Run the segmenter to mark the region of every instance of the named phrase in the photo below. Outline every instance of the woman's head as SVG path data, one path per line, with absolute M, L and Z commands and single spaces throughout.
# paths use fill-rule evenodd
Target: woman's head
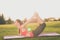
M 24 23 L 20 20 L 18 18 L 15 22 L 15 24 L 20 25 L 22 25 Z

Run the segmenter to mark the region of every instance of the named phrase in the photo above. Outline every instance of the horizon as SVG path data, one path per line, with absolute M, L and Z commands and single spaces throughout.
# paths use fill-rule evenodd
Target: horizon
M 24 0 L 8 0 L 10 1 L 6 0 L 0 0 L 0 15 L 2 12 L 6 20 L 7 19 L 10 17 L 12 20 L 20 19 L 23 20 L 25 18 L 29 19 L 34 13 L 34 12 L 38 11 L 39 16 L 43 19 L 46 18 L 52 17 L 56 18 L 60 18 L 60 0 L 28 0 L 30 1 L 26 0 L 22 1 Z
M 4 17 L 5 20 L 8 20 L 9 18 L 11 18 L 11 20 L 15 21 L 16 19 L 12 19 L 11 17 L 5 18 L 5 16 Z M 47 20 L 48 18 L 55 18 L 55 19 L 60 19 L 60 17 L 59 18 L 55 18 L 55 17 L 47 17 Z M 29 18 L 25 17 L 23 19 L 20 19 L 20 20 L 24 20 L 26 18 L 26 19 L 29 19 Z M 4 15 L 3 13 L 0 14 L 0 16 L 2 16 L 2 14 Z M 46 18 L 42 18 L 42 19 L 46 19 Z M 33 16 L 34 14 L 30 18 Z M 41 18 L 41 17 L 40 17 Z M 18 18 L 19 19 L 19 18 Z

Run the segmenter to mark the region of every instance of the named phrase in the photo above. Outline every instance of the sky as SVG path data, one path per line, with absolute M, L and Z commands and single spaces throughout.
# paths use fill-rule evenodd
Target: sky
M 40 17 L 43 18 L 47 18 L 51 17 L 60 18 L 60 0 L 0 0 L 0 14 L 2 14 L 3 12 L 5 19 L 8 19 L 10 17 L 12 20 L 21 19 L 27 18 L 28 19 L 37 11 Z

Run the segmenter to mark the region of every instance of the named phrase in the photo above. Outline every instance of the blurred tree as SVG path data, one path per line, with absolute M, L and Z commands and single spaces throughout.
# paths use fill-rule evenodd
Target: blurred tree
M 54 18 L 54 21 L 58 21 L 58 19 Z
M 6 23 L 4 17 L 3 13 L 1 16 L 0 14 L 0 24 L 5 24 Z
M 7 21 L 6 19 L 6 24 L 12 24 L 13 22 L 10 17 Z
M 60 21 L 60 18 L 57 20 Z
M 46 21 L 44 22 L 48 22 L 48 19 L 47 18 L 43 19 Z

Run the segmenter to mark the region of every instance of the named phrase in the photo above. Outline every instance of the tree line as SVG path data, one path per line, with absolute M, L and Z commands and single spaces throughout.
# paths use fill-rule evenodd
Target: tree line
M 15 22 L 12 20 L 10 19 L 12 18 L 10 18 L 6 20 L 5 19 L 3 14 L 1 15 L 0 16 L 0 24 L 11 24 Z M 48 18 L 45 18 L 44 20 L 45 22 L 52 21 L 60 21 L 60 18 L 56 19 L 52 17 Z M 23 22 L 23 23 L 27 21 L 26 17 L 22 22 Z M 20 18 L 19 20 L 21 21 Z
M 0 24 L 12 24 L 13 22 L 10 17 L 9 19 L 5 20 L 3 13 L 1 16 L 0 14 Z
M 45 18 L 45 20 L 44 18 L 45 22 L 54 21 L 60 21 L 60 18 L 57 19 L 53 17 L 49 17 L 51 18 Z

